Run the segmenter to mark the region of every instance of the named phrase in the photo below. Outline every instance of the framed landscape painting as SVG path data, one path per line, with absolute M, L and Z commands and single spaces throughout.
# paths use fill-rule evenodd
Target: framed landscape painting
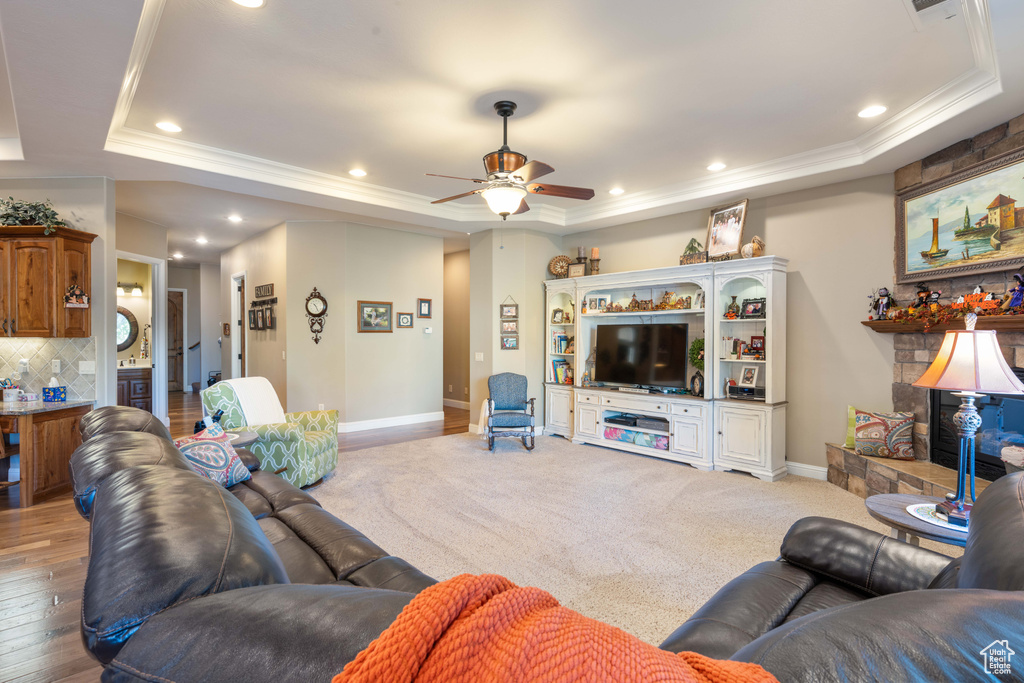
M 358 325 L 357 332 L 362 333 L 388 333 L 392 332 L 392 302 L 358 301 Z
M 960 276 L 1015 269 L 1024 265 L 1024 206 L 1016 206 L 1024 203 L 1024 149 L 966 169 L 954 175 L 897 195 L 896 220 L 897 283 L 917 282 L 937 277 Z

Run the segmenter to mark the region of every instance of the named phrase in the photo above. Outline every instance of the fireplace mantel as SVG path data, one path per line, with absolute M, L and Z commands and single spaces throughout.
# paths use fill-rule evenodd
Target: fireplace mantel
M 880 320 L 862 321 L 861 324 L 879 333 L 918 333 L 922 332 L 937 333 L 943 333 L 950 330 L 966 330 L 963 319 L 959 319 L 954 322 L 945 324 L 934 324 L 926 329 L 924 321 L 900 322 L 888 320 Z M 977 320 L 976 329 L 982 330 L 1011 331 L 1024 331 L 1024 315 L 1008 315 L 1004 316 L 979 316 Z

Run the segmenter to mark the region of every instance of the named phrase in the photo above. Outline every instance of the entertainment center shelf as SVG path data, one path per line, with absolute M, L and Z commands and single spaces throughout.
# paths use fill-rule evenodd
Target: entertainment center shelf
M 580 442 L 686 463 L 701 469 L 741 470 L 771 482 L 785 476 L 785 342 L 786 260 L 775 257 L 756 258 L 546 281 L 548 350 L 546 354 L 545 431 Z M 698 389 L 701 393 L 636 393 L 609 386 L 608 374 L 614 366 L 620 368 L 616 377 L 656 378 L 646 383 Z M 599 332 L 603 325 L 620 326 L 601 332 L 601 343 L 619 347 L 612 362 L 607 351 L 598 359 Z M 697 339 L 704 341 L 703 358 L 695 368 L 690 348 Z M 664 331 L 645 332 L 646 326 L 669 325 Z M 738 356 L 752 348 L 759 359 Z M 567 351 L 556 351 L 558 344 L 572 344 Z M 665 341 L 681 334 L 684 341 Z M 571 323 L 560 320 L 568 313 Z M 593 385 L 603 379 L 605 386 Z

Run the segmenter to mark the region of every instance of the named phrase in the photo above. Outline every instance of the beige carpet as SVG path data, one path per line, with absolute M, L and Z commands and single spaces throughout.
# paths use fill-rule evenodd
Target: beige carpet
M 500 439 L 493 454 L 478 436 L 465 434 L 342 453 L 335 475 L 311 492 L 332 513 L 366 534 L 372 541 L 441 581 L 461 573 L 500 573 L 518 584 L 544 588 L 566 606 L 615 626 L 657 645 L 724 584 L 753 565 L 777 557 L 782 538 L 793 521 L 813 515 L 834 517 L 888 532 L 866 514 L 863 500 L 826 482 L 794 476 L 769 484 L 743 474 L 699 471 L 684 465 L 592 446 L 577 446 L 559 437 L 538 437 L 536 450 L 528 453 L 517 440 Z M 937 544 L 925 544 L 946 554 L 959 554 L 959 549 Z

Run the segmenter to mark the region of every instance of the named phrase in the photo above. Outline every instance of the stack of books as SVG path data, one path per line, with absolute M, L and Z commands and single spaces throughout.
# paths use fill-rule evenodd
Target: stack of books
M 568 353 L 572 339 L 564 333 L 560 332 L 552 333 L 552 353 Z
M 553 360 L 552 365 L 553 375 L 552 373 L 553 382 L 561 384 L 573 384 L 572 371 L 572 367 L 570 363 L 564 360 Z

